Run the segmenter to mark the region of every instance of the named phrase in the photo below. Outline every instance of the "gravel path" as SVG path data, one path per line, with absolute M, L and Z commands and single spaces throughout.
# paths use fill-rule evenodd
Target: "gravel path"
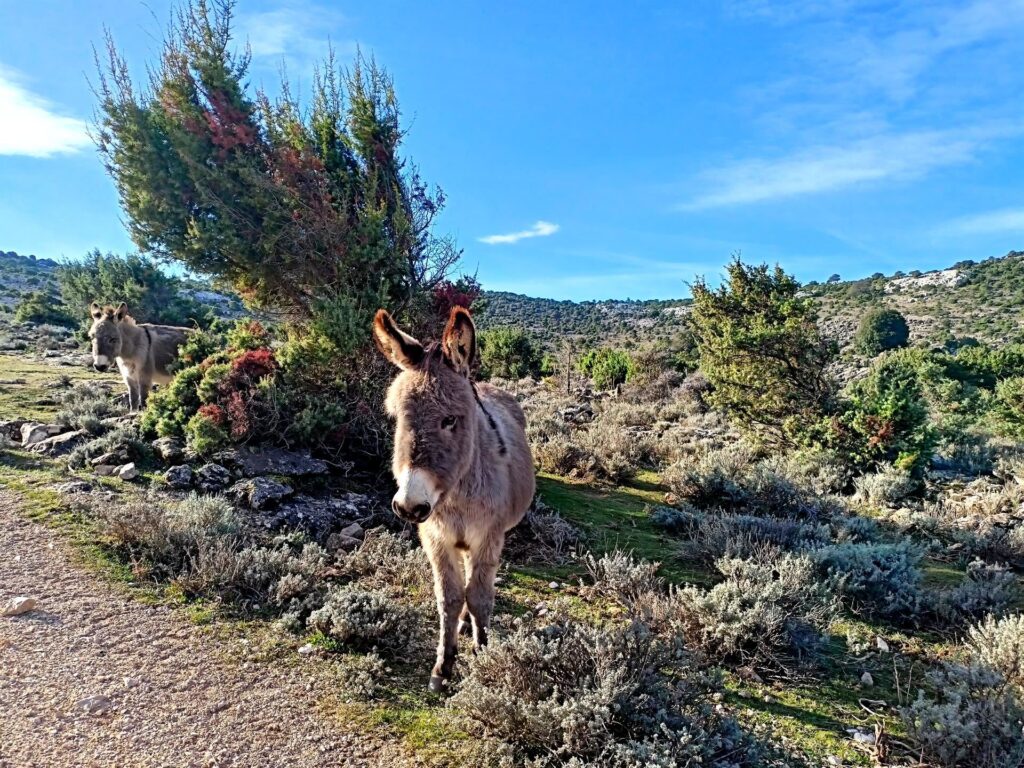
M 0 608 L 13 596 L 31 596 L 39 601 L 37 610 L 17 617 L 0 617 L 0 768 L 83 766 L 261 766 L 399 766 L 406 763 L 390 747 L 369 736 L 348 734 L 318 711 L 317 701 L 326 690 L 324 680 L 318 682 L 313 661 L 307 668 L 235 660 L 241 641 L 215 639 L 167 607 L 147 606 L 126 598 L 74 563 L 60 535 L 17 515 L 18 498 L 0 489 Z

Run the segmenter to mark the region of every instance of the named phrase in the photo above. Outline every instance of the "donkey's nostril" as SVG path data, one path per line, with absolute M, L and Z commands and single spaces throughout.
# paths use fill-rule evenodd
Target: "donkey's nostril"
M 431 505 L 427 503 L 416 505 L 412 511 L 412 517 L 416 520 L 422 522 L 429 516 L 431 509 Z

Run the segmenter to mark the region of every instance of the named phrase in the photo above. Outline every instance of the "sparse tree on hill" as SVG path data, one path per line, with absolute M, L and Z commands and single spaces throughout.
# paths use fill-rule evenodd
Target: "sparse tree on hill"
M 895 309 L 872 308 L 864 315 L 860 323 L 854 339 L 854 345 L 861 354 L 873 357 L 885 351 L 906 346 L 909 340 L 910 330 L 905 317 Z
M 498 327 L 478 333 L 478 341 L 481 366 L 481 373 L 486 376 L 515 380 L 539 373 L 541 357 L 529 335 L 523 329 L 508 327 Z

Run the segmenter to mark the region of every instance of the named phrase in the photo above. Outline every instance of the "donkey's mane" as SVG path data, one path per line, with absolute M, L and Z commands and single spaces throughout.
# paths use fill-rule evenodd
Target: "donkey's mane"
M 440 342 L 434 340 L 425 347 L 423 360 L 421 364 L 422 369 L 429 374 L 439 362 L 447 366 L 450 370 L 455 370 L 453 365 L 443 353 Z M 483 403 L 478 390 L 476 381 L 469 377 L 469 382 L 475 401 L 485 416 L 490 427 L 494 433 L 499 445 L 499 454 L 503 456 L 507 454 L 507 447 L 504 439 L 493 416 Z

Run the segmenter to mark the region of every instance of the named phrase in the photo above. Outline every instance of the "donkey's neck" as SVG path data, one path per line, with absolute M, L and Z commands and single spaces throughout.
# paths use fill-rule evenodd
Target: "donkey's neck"
M 144 334 L 144 330 L 133 322 L 127 320 L 122 322 L 119 329 L 120 331 L 122 344 L 120 356 L 125 359 L 133 357 L 141 344 Z
M 495 467 L 503 460 L 505 453 L 503 449 L 504 442 L 497 425 L 483 404 L 479 404 L 474 410 L 475 417 L 471 427 L 476 431 L 467 472 L 458 484 L 458 494 L 466 499 L 475 499 L 481 496 Z

